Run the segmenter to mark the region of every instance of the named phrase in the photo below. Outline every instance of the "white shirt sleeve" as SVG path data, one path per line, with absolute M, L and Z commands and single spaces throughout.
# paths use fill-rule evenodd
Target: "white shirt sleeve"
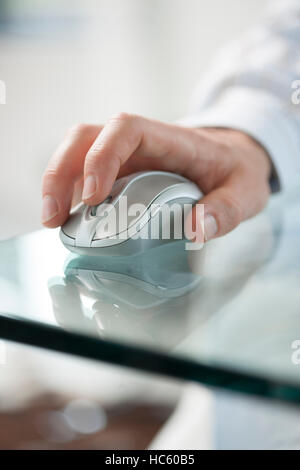
M 290 0 L 276 1 L 272 0 L 265 20 L 243 38 L 226 47 L 217 58 L 210 71 L 198 87 L 192 108 L 188 116 L 179 122 L 184 125 L 196 127 L 210 126 L 234 128 L 245 132 L 253 137 L 265 147 L 271 157 L 282 188 L 289 186 L 294 179 L 300 176 L 300 0 L 288 1 Z

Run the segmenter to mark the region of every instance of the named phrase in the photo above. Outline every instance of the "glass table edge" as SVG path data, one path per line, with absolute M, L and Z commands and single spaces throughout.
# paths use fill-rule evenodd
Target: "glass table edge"
M 213 388 L 297 404 L 300 403 L 300 385 L 276 378 L 263 377 L 257 374 L 248 373 L 236 368 L 232 368 L 215 363 L 207 364 L 177 356 L 172 356 L 164 352 L 131 344 L 102 339 L 64 330 L 54 325 L 46 325 L 38 321 L 26 320 L 8 313 L 0 312 L 0 339 L 19 343 L 56 352 L 75 356 L 85 359 L 104 362 L 119 366 L 135 369 L 145 373 L 152 373 L 179 380 L 194 382 Z

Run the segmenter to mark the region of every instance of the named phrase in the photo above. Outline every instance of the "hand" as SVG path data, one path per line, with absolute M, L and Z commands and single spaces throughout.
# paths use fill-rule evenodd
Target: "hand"
M 205 240 L 226 234 L 244 220 L 258 213 L 266 204 L 269 194 L 268 180 L 271 172 L 271 162 L 265 150 L 253 139 L 242 132 L 230 129 L 208 128 L 193 129 L 151 120 L 138 116 L 122 113 L 111 118 L 105 126 L 81 124 L 71 129 L 51 159 L 43 177 L 43 224 L 48 227 L 56 227 L 63 224 L 68 217 L 72 202 L 81 195 L 81 188 L 84 180 L 82 199 L 87 205 L 96 205 L 107 197 L 116 178 L 141 170 L 158 170 L 169 171 L 181 174 L 194 181 L 200 188 L 204 195 L 200 202 L 205 206 Z M 195 218 L 199 206 L 195 205 L 189 217 Z

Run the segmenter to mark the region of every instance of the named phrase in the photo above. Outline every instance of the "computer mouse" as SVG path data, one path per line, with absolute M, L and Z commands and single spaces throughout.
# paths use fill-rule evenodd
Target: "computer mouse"
M 91 255 L 123 256 L 136 254 L 149 249 L 184 237 L 183 224 L 185 215 L 203 195 L 197 185 L 181 175 L 162 171 L 145 171 L 136 173 L 117 179 L 108 197 L 97 206 L 88 206 L 82 203 L 73 211 L 65 224 L 61 227 L 60 236 L 62 242 L 69 250 L 80 254 Z

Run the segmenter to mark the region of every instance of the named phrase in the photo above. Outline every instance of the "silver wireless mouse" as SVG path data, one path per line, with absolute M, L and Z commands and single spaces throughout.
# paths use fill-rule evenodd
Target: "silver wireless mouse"
M 183 226 L 185 210 L 189 208 L 201 198 L 202 194 L 197 185 L 180 175 L 161 171 L 146 171 L 129 175 L 116 180 L 109 196 L 97 206 L 87 206 L 82 203 L 72 212 L 68 220 L 61 228 L 60 237 L 64 245 L 70 250 L 80 254 L 91 255 L 125 256 L 139 253 L 149 249 L 184 237 L 183 230 L 181 237 L 175 232 L 174 227 Z M 171 208 L 169 218 L 166 209 Z

